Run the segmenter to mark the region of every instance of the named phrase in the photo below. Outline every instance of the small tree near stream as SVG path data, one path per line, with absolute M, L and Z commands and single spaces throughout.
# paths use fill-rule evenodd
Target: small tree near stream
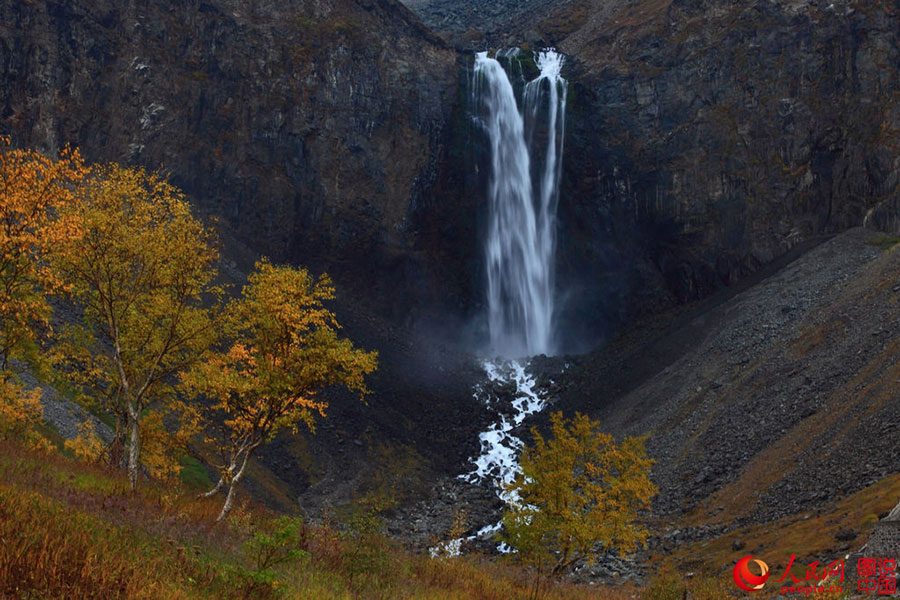
M 557 576 L 579 561 L 592 562 L 596 548 L 615 549 L 622 553 L 633 551 L 646 540 L 647 531 L 637 523 L 639 512 L 648 508 L 651 500 L 658 490 L 649 477 L 652 460 L 647 457 L 643 438 L 627 437 L 618 445 L 610 434 L 598 432 L 598 423 L 577 412 L 572 420 L 565 420 L 560 411 L 552 415 L 552 437 L 547 440 L 533 428 L 534 446 L 525 449 L 520 460 L 522 472 L 505 489 L 513 498 L 503 516 L 504 541 L 515 550 L 517 558 L 532 569 L 535 575 L 533 597 L 539 597 L 541 578 Z

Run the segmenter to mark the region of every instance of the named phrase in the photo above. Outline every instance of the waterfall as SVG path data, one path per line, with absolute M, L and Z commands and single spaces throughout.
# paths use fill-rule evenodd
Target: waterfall
M 543 410 L 547 403 L 546 392 L 538 387 L 536 375 L 529 373 L 529 361 L 516 359 L 553 352 L 554 286 L 553 271 L 556 242 L 556 218 L 563 151 L 567 82 L 559 75 L 565 59 L 551 48 L 534 54 L 534 64 L 541 73 L 531 81 L 518 80 L 523 70 L 518 49 L 497 53 L 510 69 L 509 75 L 499 61 L 483 52 L 476 55 L 472 91 L 473 118 L 486 132 L 490 145 L 488 228 L 485 252 L 487 279 L 488 315 L 492 353 L 507 358 L 483 362 L 488 385 L 476 385 L 474 396 L 497 416 L 492 425 L 479 435 L 480 453 L 470 459 L 474 469 L 458 477 L 474 485 L 492 485 L 504 505 L 519 502 L 518 494 L 503 488 L 520 474 L 519 455 L 524 445 L 519 431 L 528 417 Z M 489 538 L 501 529 L 501 522 L 485 524 L 474 534 L 440 543 L 429 549 L 432 556 L 456 556 L 466 541 Z M 521 111 L 516 96 L 516 85 L 521 89 Z M 497 547 L 500 552 L 512 551 L 502 543 Z M 502 395 L 495 392 L 498 387 L 507 390 Z
M 541 75 L 524 85 L 521 113 L 512 82 L 500 62 L 483 51 L 475 56 L 473 105 L 476 109 L 475 119 L 485 130 L 489 139 L 491 160 L 486 257 L 488 315 L 491 349 L 493 353 L 512 358 L 553 353 L 554 287 L 553 267 L 556 242 L 556 213 L 562 160 L 567 83 L 560 75 L 564 57 L 551 49 L 535 53 L 534 59 Z

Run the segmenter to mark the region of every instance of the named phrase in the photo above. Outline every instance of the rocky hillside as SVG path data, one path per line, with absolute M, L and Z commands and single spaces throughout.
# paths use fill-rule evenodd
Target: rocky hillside
M 491 45 L 503 45 L 514 46 L 523 43 L 538 43 L 542 41 L 538 33 L 529 27 L 535 25 L 550 9 L 559 10 L 560 3 L 553 0 L 524 0 L 516 2 L 507 2 L 487 0 L 478 0 L 462 2 L 458 0 L 403 0 L 404 4 L 417 14 L 422 21 L 449 41 L 463 47 L 484 49 Z
M 900 446 L 895 442 L 900 423 L 897 385 L 900 370 L 900 239 L 855 227 L 754 274 L 736 286 L 644 322 L 616 339 L 603 351 L 582 356 L 532 360 L 530 368 L 553 403 L 529 423 L 543 428 L 551 411 L 583 412 L 599 419 L 604 429 L 617 435 L 648 435 L 648 451 L 655 461 L 652 477 L 661 489 L 652 509 L 650 551 L 623 562 L 616 556 L 604 556 L 597 567 L 578 574 L 588 580 L 618 581 L 643 578 L 657 558 L 675 558 L 685 571 L 730 569 L 741 550 L 783 562 L 794 552 L 805 564 L 817 559 L 828 562 L 862 546 L 873 526 L 900 498 Z M 497 498 L 455 478 L 446 478 L 421 502 L 392 523 L 392 533 L 421 548 L 450 528 L 459 510 L 468 517 L 469 536 L 500 518 Z M 467 543 L 471 548 L 490 552 L 494 547 L 488 535 Z
M 758 284 L 730 298 L 715 298 L 676 318 L 662 329 L 640 329 L 617 341 L 609 351 L 575 360 L 560 401 L 561 407 L 598 414 L 611 432 L 650 434 L 649 449 L 658 462 L 653 469 L 661 490 L 655 510 L 665 521 L 715 525 L 720 531 L 817 510 L 898 472 L 897 429 L 900 425 L 897 388 L 900 345 L 900 252 L 892 239 L 857 228 L 831 239 Z

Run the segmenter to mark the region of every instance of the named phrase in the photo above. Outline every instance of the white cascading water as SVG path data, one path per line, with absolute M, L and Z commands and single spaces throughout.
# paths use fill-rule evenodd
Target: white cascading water
M 491 386 L 476 386 L 474 396 L 489 408 L 497 411 L 498 420 L 479 436 L 481 454 L 471 459 L 475 469 L 458 476 L 471 484 L 491 485 L 504 504 L 513 504 L 519 501 L 518 495 L 513 491 L 506 490 L 504 486 L 513 482 L 521 470 L 518 458 L 525 443 L 512 432 L 522 424 L 527 417 L 541 411 L 546 405 L 546 400 L 536 385 L 535 378 L 527 373 L 528 364 L 514 360 L 486 361 L 482 364 L 489 383 L 516 387 L 509 406 L 513 414 L 508 418 L 496 404 L 502 401 L 490 392 Z M 463 542 L 491 536 L 501 530 L 500 522 L 483 525 L 475 534 L 441 543 L 429 549 L 432 556 L 455 556 L 460 554 Z M 505 553 L 511 549 L 502 542 L 496 549 Z
M 486 249 L 488 316 L 492 353 L 511 358 L 553 353 L 554 286 L 553 269 L 556 240 L 556 214 L 563 150 L 567 83 L 560 75 L 564 57 L 551 49 L 536 53 L 535 62 L 541 72 L 537 78 L 525 85 L 521 113 L 509 76 L 500 63 L 483 52 L 475 56 L 473 105 L 478 109 L 476 119 L 486 131 L 490 142 L 491 166 L 489 189 L 489 218 Z
M 500 63 L 483 52 L 476 55 L 473 103 L 480 111 L 475 117 L 488 134 L 491 146 L 490 201 L 486 258 L 491 351 L 498 355 L 514 358 L 553 353 L 553 265 L 556 242 L 555 232 L 565 124 L 566 82 L 560 75 L 564 57 L 551 49 L 535 54 L 535 62 L 542 73 L 524 86 L 521 115 L 510 79 Z M 476 386 L 475 397 L 497 412 L 497 421 L 479 436 L 481 454 L 471 459 L 475 469 L 458 477 L 471 483 L 492 485 L 501 500 L 508 505 L 520 501 L 516 493 L 505 489 L 521 471 L 518 458 L 525 443 L 513 433 L 527 417 L 544 409 L 547 401 L 528 372 L 528 361 L 498 359 L 482 363 L 489 383 L 516 387 L 508 409 L 501 410 L 488 387 Z M 463 541 L 493 535 L 501 529 L 500 522 L 483 526 L 475 534 L 441 543 L 431 549 L 432 556 L 459 555 Z M 502 543 L 497 548 L 503 552 L 511 550 Z

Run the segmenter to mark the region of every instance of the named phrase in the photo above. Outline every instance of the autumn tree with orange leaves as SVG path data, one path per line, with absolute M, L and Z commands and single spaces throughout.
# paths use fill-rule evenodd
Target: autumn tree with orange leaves
M 9 138 L 0 136 L 0 438 L 21 434 L 26 428 L 41 419 L 40 389 L 35 389 L 27 392 L 19 386 L 10 361 L 36 356 L 35 348 L 41 334 L 50 330 L 51 308 L 47 300 L 47 292 L 60 288 L 61 282 L 47 266 L 45 252 L 63 240 L 78 238 L 79 232 L 78 219 L 62 216 L 75 202 L 75 189 L 89 172 L 77 150 L 65 148 L 56 159 L 32 151 L 11 148 Z
M 65 148 L 58 159 L 49 158 L 33 150 L 17 150 L 9 147 L 9 139 L 0 137 L 0 367 L 4 374 L 8 373 L 10 359 L 16 359 L 29 343 L 34 341 L 41 329 L 48 330 L 51 311 L 46 292 L 59 286 L 59 280 L 43 259 L 45 251 L 64 240 L 78 237 L 77 218 L 60 216 L 76 202 L 75 190 L 88 172 L 78 151 Z
M 208 397 L 207 417 L 218 433 L 216 438 L 223 460 L 217 485 L 205 495 L 212 496 L 227 486 L 227 497 L 217 520 L 222 520 L 232 507 L 235 491 L 255 450 L 282 430 L 296 431 L 301 422 L 313 431 L 316 418 L 325 416 L 327 403 L 317 395 L 323 388 L 334 385 L 343 386 L 363 397 L 367 390 L 364 377 L 377 368 L 377 353 L 356 349 L 349 340 L 337 336 L 339 327 L 334 314 L 322 304 L 334 297 L 334 287 L 326 274 L 315 280 L 306 270 L 274 265 L 262 259 L 256 266 L 240 296 L 229 303 L 221 323 L 227 341 L 223 350 L 198 363 L 184 378 L 192 392 Z
M 184 195 L 159 174 L 112 165 L 96 168 L 82 187 L 75 213 L 82 223 L 83 235 L 59 242 L 50 259 L 58 276 L 69 284 L 68 293 L 83 312 L 81 323 L 72 323 L 60 348 L 61 362 L 69 364 L 68 375 L 96 391 L 103 400 L 102 407 L 116 418 L 116 439 L 111 452 L 114 464 L 120 464 L 127 431 L 127 470 L 132 489 L 136 486 L 141 460 L 142 422 L 152 423 L 156 437 L 166 433 L 161 420 L 172 415 L 171 423 L 190 424 L 190 407 L 180 402 L 175 392 L 176 375 L 190 367 L 216 339 L 215 319 L 209 306 L 216 306 L 221 291 L 214 282 L 218 257 L 212 232 L 193 216 Z

